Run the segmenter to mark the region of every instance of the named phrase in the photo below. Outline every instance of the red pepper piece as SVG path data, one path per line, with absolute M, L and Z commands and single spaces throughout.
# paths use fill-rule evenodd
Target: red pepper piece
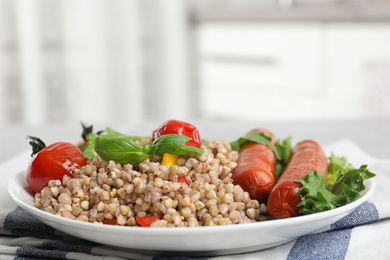
M 190 184 L 186 177 L 184 176 L 179 176 L 178 178 L 178 182 L 185 183 L 189 186 Z
M 114 225 L 117 223 L 117 218 L 115 217 L 112 219 L 105 219 L 103 220 L 103 224 Z
M 158 216 L 147 216 L 143 217 L 135 217 L 138 224 L 142 226 L 143 227 L 150 227 L 151 224 L 156 221 L 160 219 Z

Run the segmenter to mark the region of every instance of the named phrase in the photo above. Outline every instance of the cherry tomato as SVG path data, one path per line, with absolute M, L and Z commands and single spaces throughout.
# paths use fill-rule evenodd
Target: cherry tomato
M 80 168 L 86 164 L 86 160 L 83 156 L 81 150 L 73 144 L 65 142 L 58 142 L 44 148 L 35 154 L 30 162 L 27 172 L 27 181 L 31 189 L 36 193 L 40 192 L 44 187 L 48 185 L 49 180 L 58 179 L 62 180 L 62 178 L 65 174 L 72 177 L 71 169 Z
M 147 216 L 143 217 L 135 217 L 138 224 L 142 226 L 143 227 L 150 227 L 151 224 L 156 221 L 160 219 L 158 216 Z
M 183 145 L 189 146 L 193 146 L 199 148 L 201 147 L 201 141 L 199 133 L 197 128 L 194 126 L 188 123 L 176 120 L 168 120 L 162 125 L 157 129 L 153 131 L 151 139 L 152 142 L 161 136 L 169 134 L 175 134 L 184 135 L 191 138 L 193 139 L 188 141 Z

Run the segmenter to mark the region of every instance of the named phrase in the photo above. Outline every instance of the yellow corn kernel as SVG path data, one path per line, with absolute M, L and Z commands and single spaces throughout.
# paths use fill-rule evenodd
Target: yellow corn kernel
M 177 165 L 177 161 L 179 157 L 175 155 L 167 153 L 166 153 L 163 155 L 163 159 L 161 165 L 163 165 L 167 166 L 167 170 L 168 169 L 173 165 Z

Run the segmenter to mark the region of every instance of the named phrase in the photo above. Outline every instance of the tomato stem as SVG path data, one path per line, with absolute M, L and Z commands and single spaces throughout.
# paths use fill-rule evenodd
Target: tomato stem
M 27 136 L 27 139 L 31 139 L 32 140 L 28 143 L 32 146 L 32 152 L 31 157 L 32 157 L 40 151 L 46 147 L 45 143 L 40 139 L 36 137 L 31 136 Z
M 81 135 L 84 141 L 87 141 L 87 138 L 86 138 L 88 134 L 93 132 L 93 125 L 88 126 L 82 122 L 80 122 L 82 126 L 83 130 L 82 135 Z

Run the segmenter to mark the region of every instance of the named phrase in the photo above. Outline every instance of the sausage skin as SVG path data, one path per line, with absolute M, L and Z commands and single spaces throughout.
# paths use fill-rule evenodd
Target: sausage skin
M 250 143 L 240 148 L 239 155 L 237 162 L 237 166 L 233 171 L 233 183 L 241 186 L 241 188 L 249 193 L 251 198 L 259 201 L 259 203 L 266 203 L 269 194 L 275 184 L 276 177 L 275 168 L 277 158 L 273 152 L 268 146 L 256 143 Z M 271 142 L 275 145 L 275 137 L 270 131 L 258 128 L 249 132 L 261 133 L 260 132 L 271 138 Z
M 326 178 L 328 165 L 326 156 L 319 144 L 311 140 L 305 140 L 295 145 L 289 159 L 289 161 L 283 173 L 269 195 L 267 204 L 268 210 L 273 219 L 278 219 L 292 217 L 300 215 L 299 210 L 301 209 L 297 205 L 300 201 L 300 196 L 293 195 L 298 192 L 302 185 L 294 181 L 299 180 L 304 176 L 307 175 L 307 171 L 313 171 L 315 170 Z

